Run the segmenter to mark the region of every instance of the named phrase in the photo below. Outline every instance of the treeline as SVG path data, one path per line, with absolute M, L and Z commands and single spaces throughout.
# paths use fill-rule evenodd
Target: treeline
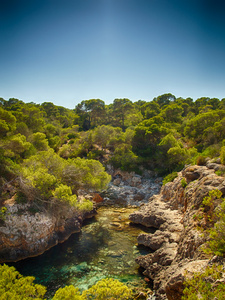
M 133 102 L 128 99 L 116 99 L 109 106 L 99 99 L 84 100 L 73 109 L 69 109 L 46 102 L 40 104 L 28 103 L 12 98 L 8 100 L 0 99 L 0 156 L 1 168 L 0 173 L 2 185 L 19 175 L 21 184 L 20 188 L 22 197 L 31 197 L 25 193 L 32 190 L 31 194 L 42 199 L 53 199 L 50 201 L 57 201 L 61 199 L 69 199 L 72 204 L 79 189 L 94 190 L 102 190 L 111 179 L 105 172 L 101 163 L 108 164 L 124 170 L 140 172 L 145 168 L 155 170 L 161 176 L 181 169 L 187 163 L 203 163 L 206 157 L 214 158 L 225 152 L 225 98 L 221 99 L 203 97 L 194 101 L 190 98 L 177 98 L 171 94 L 163 94 L 148 102 L 141 100 Z

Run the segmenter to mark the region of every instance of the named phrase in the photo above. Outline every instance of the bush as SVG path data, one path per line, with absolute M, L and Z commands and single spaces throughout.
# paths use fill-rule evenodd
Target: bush
M 206 157 L 202 156 L 198 156 L 196 162 L 197 165 L 202 166 L 206 164 Z
M 187 185 L 187 183 L 185 178 L 182 178 L 181 183 L 181 185 L 184 189 Z
M 38 284 L 34 284 L 33 282 L 36 278 L 29 276 L 25 277 L 20 274 L 14 267 L 10 267 L 4 264 L 5 265 L 0 265 L 0 299 L 4 300 L 7 299 L 27 300 L 36 299 L 38 300 L 43 299 L 45 292 L 46 294 L 46 289 L 45 287 Z
M 169 182 L 172 182 L 178 175 L 178 173 L 176 172 L 172 172 L 172 173 L 167 175 L 167 176 L 164 177 L 163 181 L 163 185 L 164 185 Z
M 52 300 L 82 300 L 82 298 L 80 294 L 79 289 L 74 287 L 75 286 L 70 285 L 63 288 L 59 288 L 56 292 Z
M 224 166 L 225 164 L 225 146 L 224 146 L 222 148 L 221 146 L 220 156 L 221 162 Z
M 82 299 L 93 300 L 97 300 L 116 299 L 121 300 L 132 299 L 132 290 L 130 289 L 125 285 L 119 281 L 111 278 L 107 278 L 99 281 L 94 285 L 86 291 L 84 291 L 82 295 Z
M 184 283 L 185 287 L 184 291 L 183 292 L 182 300 L 188 300 L 209 299 L 207 300 L 214 299 L 221 300 L 225 299 L 225 286 L 223 282 L 220 283 L 219 281 L 223 276 L 222 267 L 217 267 L 214 265 L 211 267 L 207 267 L 205 271 L 203 272 L 196 272 L 191 279 L 186 279 Z M 215 282 L 218 281 L 217 285 Z

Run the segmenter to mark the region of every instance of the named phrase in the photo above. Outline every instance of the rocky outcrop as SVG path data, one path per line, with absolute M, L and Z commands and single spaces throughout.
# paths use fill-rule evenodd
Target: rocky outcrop
M 73 233 L 80 231 L 83 219 L 92 216 L 96 213 L 93 211 L 88 214 L 84 215 L 79 214 L 72 208 L 64 210 L 63 217 L 60 218 L 44 211 L 33 213 L 29 204 L 17 204 L 13 203 L 11 204 L 6 204 L 7 212 L 5 223 L 0 225 L 0 263 L 20 260 L 28 257 L 40 255 L 41 254 L 48 249 L 65 240 Z
M 138 243 L 149 247 L 152 251 L 147 255 L 138 257 L 136 261 L 141 267 L 145 269 L 144 274 L 154 281 L 155 299 L 162 299 L 177 300 L 181 299 L 183 288 L 184 274 L 191 276 L 194 272 L 203 270 L 209 262 L 209 258 L 202 252 L 201 247 L 205 242 L 205 238 L 197 227 L 207 228 L 208 224 L 205 218 L 195 216 L 201 216 L 202 212 L 201 206 L 203 198 L 207 195 L 210 190 L 219 189 L 225 196 L 225 178 L 215 174 L 215 170 L 222 169 L 221 165 L 217 166 L 210 164 L 206 166 L 188 166 L 183 171 L 178 173 L 178 177 L 172 182 L 168 183 L 162 187 L 160 194 L 154 196 L 149 199 L 149 203 L 141 207 L 140 210 L 130 215 L 130 222 L 137 223 L 149 227 L 155 227 L 157 230 L 152 234 L 142 234 L 138 236 Z
M 109 187 L 106 191 L 101 194 L 104 199 L 102 205 L 109 205 L 126 207 L 129 206 L 139 206 L 143 204 L 148 202 L 149 197 L 155 194 L 158 194 L 162 185 L 162 181 L 161 178 L 157 178 L 153 172 L 149 171 L 143 171 L 143 176 L 138 175 L 133 172 L 128 172 L 117 170 L 110 169 L 108 171 L 112 177 L 112 181 L 109 185 Z

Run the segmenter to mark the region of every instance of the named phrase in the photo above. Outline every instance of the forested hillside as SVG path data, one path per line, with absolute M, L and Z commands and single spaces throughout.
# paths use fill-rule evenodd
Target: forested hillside
M 115 99 L 112 104 L 106 105 L 101 99 L 94 99 L 82 101 L 73 109 L 69 109 L 46 102 L 40 104 L 28 103 L 12 98 L 8 100 L 0 99 L 0 128 L 1 192 L 3 201 L 8 181 L 18 189 L 17 201 L 30 201 L 39 200 L 43 203 L 66 203 L 78 207 L 76 196 L 79 189 L 98 191 L 104 188 L 110 180 L 110 176 L 104 171 L 103 165 L 110 164 L 123 170 L 141 172 L 144 167 L 155 171 L 162 176 L 181 169 L 185 164 L 194 163 L 203 164 L 206 157 L 214 158 L 220 156 L 224 162 L 225 142 L 225 98 L 221 99 L 203 97 L 194 101 L 190 98 L 177 98 L 171 94 L 164 94 L 148 102 L 141 100 L 133 103 L 128 99 Z M 90 209 L 91 203 L 82 203 Z
M 209 158 L 225 163 L 225 98 L 221 99 L 204 97 L 194 100 L 190 98 L 177 98 L 171 94 L 163 94 L 149 102 L 141 100 L 134 103 L 128 99 L 115 99 L 112 104 L 106 105 L 101 99 L 94 99 L 82 101 L 73 109 L 69 109 L 47 102 L 40 104 L 28 103 L 12 98 L 8 100 L 0 99 L 0 219 L 0 224 L 4 224 L 8 212 L 3 201 L 13 199 L 17 203 L 29 203 L 27 209 L 34 214 L 38 211 L 46 212 L 60 218 L 64 218 L 64 212 L 72 209 L 82 215 L 92 210 L 93 205 L 91 201 L 78 197 L 81 190 L 88 193 L 101 191 L 106 188 L 111 179 L 104 168 L 110 165 L 125 171 L 134 171 L 140 174 L 146 169 L 152 170 L 158 175 L 164 177 L 164 183 L 172 180 L 185 165 L 190 164 L 205 165 Z M 187 181 L 181 182 L 182 189 L 186 187 Z M 216 174 L 222 175 L 223 167 Z

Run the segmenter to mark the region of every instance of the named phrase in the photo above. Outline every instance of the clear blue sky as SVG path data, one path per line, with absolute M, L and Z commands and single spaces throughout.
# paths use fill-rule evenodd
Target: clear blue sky
M 74 108 L 80 101 L 95 98 L 103 99 L 106 104 L 112 103 L 115 98 L 128 98 L 133 101 L 141 99 L 148 101 L 164 93 L 171 93 L 178 97 L 192 97 L 194 100 L 201 96 L 225 98 L 225 1 L 211 0 L 56 0 L 0 0 L 0 64 L 1 68 L 0 79 L 0 97 L 7 99 L 13 97 L 29 102 L 41 103 L 46 101 L 69 108 Z

